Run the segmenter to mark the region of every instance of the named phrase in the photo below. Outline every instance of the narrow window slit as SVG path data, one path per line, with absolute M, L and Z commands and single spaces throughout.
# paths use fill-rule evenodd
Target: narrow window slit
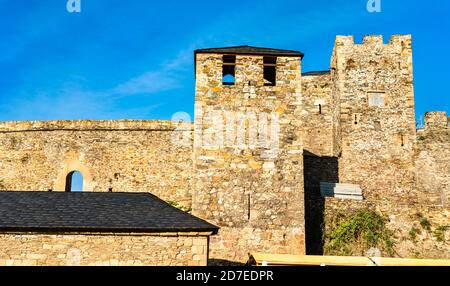
M 252 195 L 248 194 L 248 207 L 247 205 L 248 209 L 248 219 L 250 222 L 251 216 L 251 196 Z

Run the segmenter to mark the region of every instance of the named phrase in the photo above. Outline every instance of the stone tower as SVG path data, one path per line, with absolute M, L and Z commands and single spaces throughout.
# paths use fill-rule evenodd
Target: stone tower
M 301 61 L 303 54 L 299 52 L 242 46 L 226 48 L 197 50 L 195 54 L 196 62 L 196 79 L 194 161 L 195 184 L 193 198 L 193 214 L 209 221 L 221 227 L 220 234 L 211 240 L 211 259 L 223 259 L 237 261 L 246 261 L 248 252 L 257 251 L 276 253 L 304 254 L 304 203 L 302 141 L 300 129 L 301 91 Z
M 333 92 L 339 104 L 335 107 L 339 109 L 337 145 L 339 150 L 339 178 L 341 182 L 359 184 L 365 191 L 365 199 L 369 202 L 375 202 L 383 208 L 399 207 L 414 201 L 413 189 L 414 183 L 414 146 L 416 139 L 411 39 L 410 35 L 392 36 L 388 44 L 383 44 L 383 36 L 366 36 L 361 44 L 355 44 L 352 36 L 337 36 L 331 62 L 331 72 L 333 79 Z

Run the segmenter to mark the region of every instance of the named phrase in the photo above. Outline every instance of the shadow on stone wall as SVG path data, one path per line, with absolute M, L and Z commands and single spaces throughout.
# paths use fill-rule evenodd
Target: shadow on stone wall
M 339 183 L 338 157 L 320 157 L 306 150 L 304 152 L 304 167 L 305 201 L 305 221 L 306 243 L 306 255 L 323 255 L 323 227 L 324 219 L 325 201 L 320 192 L 320 182 Z

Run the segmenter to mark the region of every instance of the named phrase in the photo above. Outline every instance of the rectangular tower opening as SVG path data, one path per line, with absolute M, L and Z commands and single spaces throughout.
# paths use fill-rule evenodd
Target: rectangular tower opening
M 235 85 L 235 81 L 236 63 L 236 56 L 232 55 L 224 55 L 223 57 L 223 61 L 222 74 L 223 78 L 222 79 L 223 85 Z
M 276 86 L 276 73 L 277 61 L 277 57 L 264 57 L 264 85 L 267 86 Z

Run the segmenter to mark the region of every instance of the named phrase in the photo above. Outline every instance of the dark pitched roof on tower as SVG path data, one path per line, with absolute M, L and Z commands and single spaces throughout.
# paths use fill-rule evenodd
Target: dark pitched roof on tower
M 170 232 L 218 232 L 218 227 L 196 217 L 175 208 L 153 195 L 146 193 L 78 193 L 56 192 L 0 192 L 0 231 L 23 232 L 43 232 L 47 233 L 64 232 L 80 232 L 145 233 Z
M 299 57 L 303 58 L 304 54 L 299 51 L 287 50 L 267 48 L 255 47 L 245 45 L 247 46 L 235 46 L 231 47 L 217 48 L 199 49 L 195 51 L 195 54 L 203 53 L 226 54 L 249 55 L 261 55 L 276 56 L 295 57 Z

